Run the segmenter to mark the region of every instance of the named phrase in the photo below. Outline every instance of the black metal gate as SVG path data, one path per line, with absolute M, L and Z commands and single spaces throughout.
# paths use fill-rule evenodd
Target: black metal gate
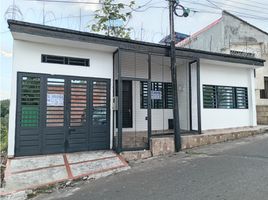
M 45 154 L 54 153 L 71 152 L 91 150 L 109 149 L 110 143 L 110 80 L 104 79 L 53 75 L 26 73 L 18 73 L 17 111 L 16 130 L 16 148 L 15 152 L 16 156 Z

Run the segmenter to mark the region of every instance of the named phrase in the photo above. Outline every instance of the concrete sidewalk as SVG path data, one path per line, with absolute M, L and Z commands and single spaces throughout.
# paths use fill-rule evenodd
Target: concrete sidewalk
M 91 151 L 87 152 L 83 152 L 38 156 L 18 157 L 20 158 L 9 159 L 7 162 L 7 167 L 5 173 L 5 186 L 0 194 L 3 195 L 19 191 L 28 189 L 32 189 L 43 186 L 48 185 L 67 180 L 75 179 L 86 176 L 90 178 L 96 178 L 108 175 L 112 173 L 128 169 L 129 167 L 128 165 L 119 155 L 112 151 Z
M 94 181 L 94 184 L 86 184 L 82 183 L 74 188 L 68 188 L 61 190 L 56 190 L 49 194 L 45 193 L 39 195 L 33 200 L 127 200 L 266 200 L 268 196 L 268 156 L 267 152 L 268 146 L 268 134 L 251 137 L 228 142 L 205 146 L 166 156 L 159 157 L 131 163 L 131 170 L 126 171 L 117 175 Z
M 215 130 L 203 131 L 202 134 L 191 134 L 193 133 L 186 134 L 181 135 L 181 146 L 182 150 L 189 149 L 206 145 L 219 143 L 238 139 L 257 135 L 267 133 L 268 131 L 268 126 L 258 126 L 254 127 L 243 127 L 239 128 L 219 129 Z M 170 154 L 175 153 L 174 136 L 172 135 L 164 135 L 156 137 L 155 136 L 151 138 L 151 150 L 133 151 L 125 151 L 120 154 L 128 161 L 143 159 L 155 156 Z

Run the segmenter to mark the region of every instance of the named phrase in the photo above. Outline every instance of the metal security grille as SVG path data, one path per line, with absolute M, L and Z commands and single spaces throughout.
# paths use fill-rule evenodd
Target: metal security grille
M 70 126 L 80 126 L 87 122 L 87 118 L 86 114 L 87 104 L 87 100 L 88 102 L 87 95 L 87 81 L 85 80 L 71 80 L 71 100 L 70 113 L 71 111 L 70 118 Z
M 93 125 L 106 125 L 107 123 L 107 106 L 106 108 L 107 102 L 107 83 L 105 82 L 93 82 Z
M 38 127 L 39 123 L 40 100 L 40 78 L 36 77 L 28 77 L 24 76 L 26 77 L 22 77 L 21 92 L 21 111 L 20 109 L 21 117 L 20 126 L 23 127 Z
M 218 86 L 217 89 L 217 108 L 235 108 L 235 99 L 234 92 L 235 88 L 224 86 Z
M 214 108 L 231 109 L 235 108 L 240 109 L 247 109 L 248 107 L 248 93 L 247 88 L 241 87 L 220 86 L 208 85 L 203 85 L 203 102 L 204 108 Z
M 46 116 L 46 126 L 49 127 L 55 127 L 59 126 L 63 127 L 64 125 L 64 102 L 65 84 L 65 80 L 63 79 L 49 78 L 47 80 L 47 97 Z
M 215 108 L 217 107 L 216 96 L 216 86 L 207 85 L 203 85 L 203 102 L 204 108 Z
M 165 107 L 168 109 L 173 109 L 173 93 L 172 88 L 173 90 L 172 83 L 165 83 L 164 87 L 165 103 Z
M 62 56 L 50 55 L 46 55 L 42 54 L 41 57 L 41 61 L 45 63 L 63 64 L 68 65 L 86 66 L 89 66 L 89 59 L 83 58 L 68 57 Z
M 152 98 L 151 102 L 152 108 L 157 109 L 157 108 L 160 109 L 164 108 L 163 90 L 163 83 L 161 82 L 152 82 L 151 85 L 151 89 L 152 91 L 156 91 L 160 93 L 159 94 L 160 98 L 158 99 L 154 99 Z
M 235 88 L 236 94 L 236 107 L 240 109 L 247 109 L 248 107 L 248 93 L 247 88 Z
M 17 123 L 16 132 L 16 147 L 15 152 L 16 156 L 34 155 L 43 154 L 81 151 L 92 150 L 100 150 L 109 149 L 110 145 L 110 80 L 104 79 L 63 76 L 42 74 L 18 73 L 18 99 L 17 106 L 19 111 L 16 118 Z
M 153 99 L 152 97 L 151 104 L 151 108 L 154 109 L 172 109 L 173 107 L 173 102 L 172 85 L 171 83 L 157 82 L 151 82 L 151 90 L 159 92 L 159 99 Z M 140 92 L 141 100 L 141 108 L 147 108 L 148 104 L 148 82 L 141 81 L 140 88 L 141 88 Z
M 146 82 L 141 82 L 141 91 L 140 89 L 141 93 L 140 91 L 141 101 L 141 108 L 148 108 L 148 83 Z
M 110 93 L 106 91 L 109 91 L 109 83 L 106 81 L 97 80 L 93 80 L 92 85 L 92 106 L 91 110 L 92 114 L 91 122 L 92 132 L 89 139 L 92 143 L 91 148 L 92 150 L 99 149 L 105 149 L 109 148 L 109 138 L 105 132 L 107 130 L 109 130 L 110 123 L 109 102 L 110 96 L 109 98 Z

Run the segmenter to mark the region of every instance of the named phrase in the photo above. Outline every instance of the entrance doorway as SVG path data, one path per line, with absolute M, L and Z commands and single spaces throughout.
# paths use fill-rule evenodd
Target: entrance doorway
M 92 150 L 109 149 L 110 145 L 110 80 L 93 78 L 80 77 L 60 76 L 23 73 L 18 73 L 18 88 L 16 136 L 16 156 L 56 153 Z

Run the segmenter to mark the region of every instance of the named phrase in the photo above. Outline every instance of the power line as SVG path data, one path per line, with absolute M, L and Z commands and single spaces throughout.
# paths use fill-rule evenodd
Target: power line
M 258 10 L 249 9 L 244 7 L 237 6 L 233 5 L 229 5 L 221 2 L 211 1 L 219 4 L 221 4 L 223 6 L 231 7 L 232 8 L 236 8 L 241 10 L 252 11 L 250 12 L 260 13 L 260 11 Z M 267 14 L 268 16 L 268 13 L 266 12 L 261 11 L 262 14 Z
M 237 10 L 227 9 L 227 11 L 239 14 L 241 17 L 243 14 L 243 17 L 248 18 L 256 19 L 261 20 L 268 20 L 268 17 L 264 16 L 260 16 L 255 14 L 252 14 L 236 11 Z M 202 3 L 191 1 L 184 1 L 184 2 L 194 6 L 199 5 L 207 8 L 207 7 L 218 10 L 220 9 L 216 8 L 214 7 L 216 6 L 213 6 Z
M 268 8 L 268 7 L 263 6 L 256 6 L 258 5 L 254 4 L 255 5 L 247 3 L 238 2 L 234 0 L 224 0 L 226 1 L 238 4 L 247 6 L 255 8 L 267 10 Z M 268 4 L 266 4 L 267 6 L 268 6 Z M 262 5 L 261 3 L 260 5 Z
M 252 0 L 248 0 L 252 3 L 255 3 L 259 5 L 261 5 L 268 6 L 268 4 L 266 3 L 261 3 L 257 1 Z
M 222 10 L 223 10 L 223 9 L 214 3 L 209 0 L 205 0 L 208 2 L 214 6 L 214 7 L 219 9 Z
M 105 5 L 105 3 L 97 2 L 80 1 L 76 1 L 70 0 L 71 1 L 65 0 L 23 0 L 26 1 L 32 1 L 39 2 L 54 3 L 58 3 L 75 4 L 80 4 L 97 5 Z M 131 8 L 131 10 L 136 11 L 139 9 L 140 9 L 148 5 L 154 5 L 158 3 L 160 3 L 160 1 L 158 2 L 152 3 L 152 4 L 150 3 L 154 0 L 149 0 L 149 1 L 142 5 L 137 7 L 138 8 Z M 116 5 L 123 4 L 123 5 L 128 7 L 130 6 L 124 3 L 111 3 L 111 5 Z
M 26 1 L 34 1 L 39 2 L 54 3 L 63 3 L 78 4 L 88 4 L 92 5 L 90 4 L 95 5 L 103 5 L 104 3 L 93 2 L 81 1 L 76 1 L 60 0 L 23 0 Z M 113 5 L 119 5 L 117 4 L 110 4 Z M 126 5 L 125 3 L 124 5 Z

